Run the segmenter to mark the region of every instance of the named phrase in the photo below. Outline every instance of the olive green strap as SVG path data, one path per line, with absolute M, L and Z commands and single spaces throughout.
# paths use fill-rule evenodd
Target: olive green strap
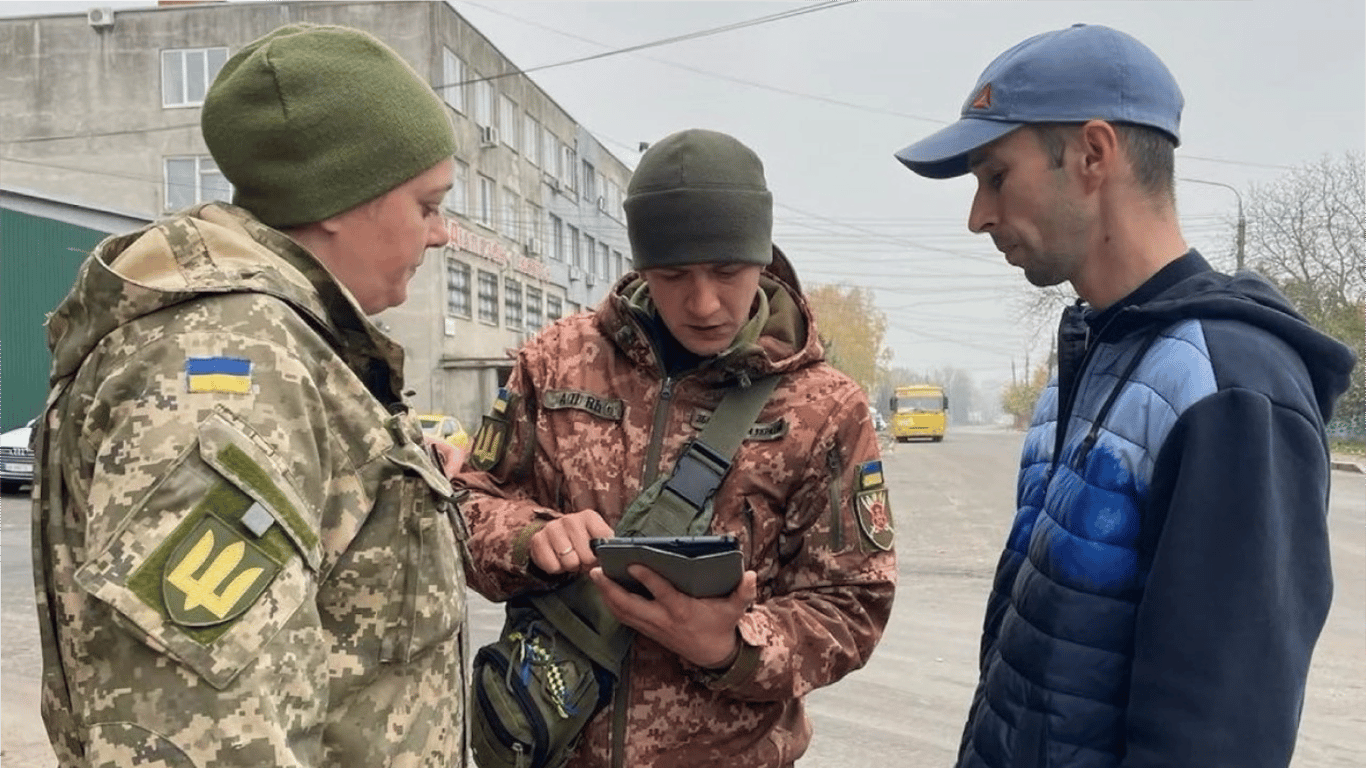
M 780 375 L 771 375 L 754 381 L 748 386 L 740 386 L 727 390 L 701 433 L 689 443 L 651 505 L 632 504 L 616 528 L 617 536 L 667 536 L 704 534 L 709 529 L 713 511 L 709 502 L 729 470 L 734 456 L 780 379 Z

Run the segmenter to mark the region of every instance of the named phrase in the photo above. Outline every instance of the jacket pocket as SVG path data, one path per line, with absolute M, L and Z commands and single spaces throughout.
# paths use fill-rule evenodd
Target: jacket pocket
M 242 669 L 257 659 L 297 610 L 317 592 L 311 559 L 299 542 L 318 538 L 298 509 L 287 509 L 285 493 L 267 498 L 234 475 L 224 475 L 207 460 L 208 455 L 223 451 L 243 457 L 268 455 L 268 450 L 216 414 L 201 426 L 199 443 L 187 449 L 170 469 L 130 511 L 99 550 L 76 572 L 76 580 L 87 593 L 113 607 L 149 645 L 191 668 L 216 689 L 224 689 Z M 253 465 L 257 477 L 280 489 L 290 483 L 271 463 L 261 467 L 245 457 L 238 469 Z

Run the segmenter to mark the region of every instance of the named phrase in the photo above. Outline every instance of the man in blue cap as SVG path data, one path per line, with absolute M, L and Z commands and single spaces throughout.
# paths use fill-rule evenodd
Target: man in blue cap
M 958 756 L 958 766 L 1286 766 L 1292 754 L 1312 650 L 1328 613 L 1332 587 L 1326 519 L 1330 468 L 1324 425 L 1354 366 L 1352 352 L 1308 325 L 1270 284 L 1253 274 L 1220 275 L 1184 240 L 1174 207 L 1173 170 L 1183 98 L 1173 76 L 1151 50 L 1124 33 L 1100 26 L 1077 25 L 1027 39 L 993 60 L 966 98 L 959 121 L 897 153 L 897 159 L 922 177 L 947 178 L 972 173 L 978 180 L 968 228 L 991 236 L 998 249 L 1038 287 L 1069 282 L 1081 299 L 1064 313 L 1058 335 L 1058 374 L 1040 398 L 1023 448 L 1016 512 L 987 605 L 977 686 Z

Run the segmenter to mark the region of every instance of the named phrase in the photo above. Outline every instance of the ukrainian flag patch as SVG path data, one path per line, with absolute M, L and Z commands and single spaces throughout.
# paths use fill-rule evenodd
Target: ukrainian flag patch
M 882 467 L 882 462 L 878 460 L 861 463 L 858 468 L 859 489 L 864 490 L 874 489 L 883 485 L 884 481 Z
M 216 392 L 240 394 L 250 393 L 251 387 L 251 360 L 223 357 L 210 357 L 208 358 L 188 358 L 185 365 L 188 393 L 203 393 Z

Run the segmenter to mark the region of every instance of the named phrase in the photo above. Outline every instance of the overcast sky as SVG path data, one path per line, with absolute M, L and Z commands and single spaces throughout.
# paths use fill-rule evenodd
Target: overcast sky
M 920 370 L 952 366 L 970 371 L 980 384 L 1007 379 L 1032 345 L 1034 363 L 1049 345 L 1020 326 L 1015 308 L 1031 288 L 985 238 L 966 232 L 966 213 L 973 187 L 969 179 L 936 182 L 916 177 L 894 160 L 891 153 L 953 120 L 983 68 L 1001 51 L 1030 35 L 1080 22 L 1108 24 L 1143 40 L 1169 65 L 1187 97 L 1176 174 L 1246 188 L 1274 180 L 1294 166 L 1348 151 L 1366 152 L 1366 11 L 1362 0 L 1238 0 L 961 2 L 918 0 L 884 2 L 866 0 L 760 25 L 588 62 L 531 72 L 530 77 L 630 167 L 638 160 L 637 145 L 686 127 L 704 127 L 732 133 L 762 157 L 777 206 L 775 236 L 807 284 L 838 283 L 872 287 L 887 319 L 894 366 Z M 522 70 L 756 18 L 814 3 L 764 2 L 609 2 L 448 0 Z M 1218 258 L 1229 252 L 1236 205 L 1233 192 L 1214 186 L 1178 182 L 1179 209 L 1188 242 Z M 52 4 L 67 11 L 117 3 Z M 14 13 L 32 3 L 0 3 L 0 13 Z

